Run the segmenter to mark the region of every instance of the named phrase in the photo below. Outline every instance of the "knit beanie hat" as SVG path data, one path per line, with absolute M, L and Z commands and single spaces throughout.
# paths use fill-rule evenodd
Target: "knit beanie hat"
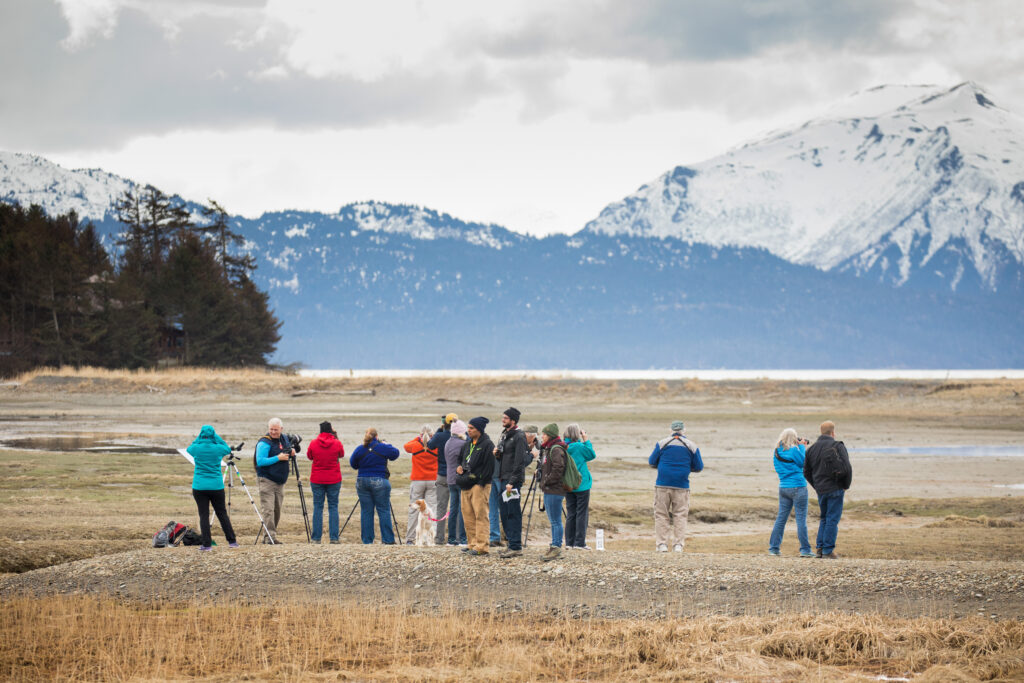
M 320 433 L 333 433 L 332 424 L 328 421 L 324 421 L 319 424 L 320 429 Z
M 671 428 L 673 432 L 680 432 L 684 431 L 684 422 L 680 420 L 676 420 L 671 423 Z
M 509 407 L 503 414 L 507 416 L 514 422 L 518 424 L 521 416 L 521 412 L 517 409 L 513 407 Z
M 488 418 L 480 416 L 473 418 L 469 420 L 469 424 L 471 425 L 480 432 L 484 432 L 486 427 L 489 422 Z
M 451 433 L 456 436 L 465 439 L 467 435 L 467 425 L 464 421 L 456 419 L 451 426 Z
M 557 438 L 559 435 L 559 429 L 557 423 L 550 423 L 543 428 L 542 432 L 543 434 L 552 438 Z
M 535 425 L 527 425 L 523 431 L 527 434 L 539 434 L 539 428 Z

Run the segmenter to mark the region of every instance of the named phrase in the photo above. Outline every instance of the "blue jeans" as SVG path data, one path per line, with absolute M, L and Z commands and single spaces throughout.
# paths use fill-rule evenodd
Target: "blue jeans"
M 817 547 L 821 549 L 823 555 L 827 555 L 834 551 L 838 533 L 838 525 L 843 511 L 844 489 L 839 489 L 819 496 L 818 501 L 821 515 L 817 536 Z
M 379 519 L 382 540 L 383 544 L 395 544 L 395 539 L 390 507 L 390 500 L 391 486 L 388 480 L 382 477 L 358 477 L 356 487 L 360 508 L 361 540 L 363 544 L 372 544 L 374 540 L 374 509 Z
M 770 539 L 770 550 L 779 551 L 786 525 L 791 511 L 795 506 L 795 512 L 797 531 L 801 554 L 805 555 L 810 553 L 810 549 L 806 523 L 808 504 L 808 495 L 807 486 L 802 487 L 784 488 L 779 488 L 779 508 Z
M 543 496 L 544 507 L 551 527 L 552 538 L 551 547 L 561 547 L 563 543 L 563 538 L 564 532 L 562 518 L 562 507 L 565 496 L 544 493 Z
M 341 482 L 333 484 L 321 484 L 311 483 L 310 487 L 313 495 L 313 514 L 311 540 L 315 542 L 320 542 L 322 534 L 323 505 L 326 497 L 328 509 L 329 533 L 331 541 L 338 540 L 339 531 L 338 504 Z
M 501 536 L 500 525 L 501 493 L 501 487 L 497 478 L 492 479 L 489 500 L 489 512 L 488 516 L 489 522 L 489 541 L 493 542 L 500 541 Z
M 464 520 L 461 511 L 461 489 L 454 485 L 451 485 L 451 494 L 449 500 L 449 508 L 448 531 L 447 541 L 449 544 L 456 543 L 462 545 L 467 545 L 467 537 Z

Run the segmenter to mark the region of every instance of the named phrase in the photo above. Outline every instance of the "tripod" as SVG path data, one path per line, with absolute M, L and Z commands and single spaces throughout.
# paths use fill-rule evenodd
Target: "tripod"
M 261 530 L 257 533 L 256 542 L 258 543 L 260 535 L 264 532 L 272 545 L 274 541 L 267 528 L 265 522 L 238 469 L 236 463 L 238 459 L 234 453 L 241 449 L 244 444 L 244 441 L 237 446 L 232 448 L 232 452 L 227 456 L 226 463 L 230 469 L 228 472 L 228 509 L 230 518 L 231 498 L 231 492 L 233 488 L 233 477 L 237 477 L 246 493 L 261 524 Z
M 311 542 L 311 527 L 304 492 L 299 473 L 296 457 L 293 454 L 290 458 L 292 472 L 295 478 L 298 489 L 301 507 L 304 519 L 305 530 L 307 537 L 307 543 Z
M 396 544 L 400 544 L 399 541 L 401 538 L 399 526 L 395 514 L 393 506 L 389 497 L 389 504 L 392 520 L 396 535 Z M 360 502 L 357 498 L 349 514 L 339 532 L 339 540 Z
M 521 504 L 521 510 L 529 509 L 527 526 L 522 545 L 526 546 L 528 541 L 530 525 L 532 521 L 532 513 L 533 509 L 530 505 L 531 498 L 536 499 L 536 490 L 538 482 L 540 467 L 535 468 L 529 487 L 526 494 Z M 541 505 L 544 503 L 541 500 Z

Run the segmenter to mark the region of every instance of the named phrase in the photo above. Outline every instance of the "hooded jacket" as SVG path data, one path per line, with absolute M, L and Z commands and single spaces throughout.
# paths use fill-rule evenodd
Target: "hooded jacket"
M 311 484 L 326 485 L 338 484 L 343 480 L 340 467 L 340 459 L 344 457 L 345 452 L 342 444 L 331 432 L 321 432 L 308 446 L 306 452 L 307 458 L 312 461 L 311 470 L 309 480 Z
M 475 476 L 475 485 L 490 485 L 493 478 L 495 468 L 494 445 L 487 433 L 481 433 L 476 444 L 470 438 L 464 443 L 460 453 L 460 463 L 464 470 Z
M 449 487 L 456 487 L 457 468 L 460 463 L 460 456 L 461 450 L 466 440 L 455 434 L 451 434 L 449 439 L 445 444 L 444 453 L 447 469 L 446 475 L 446 480 Z
M 657 469 L 656 487 L 683 489 L 689 489 L 689 474 L 699 472 L 704 468 L 699 448 L 695 444 L 680 433 L 676 432 L 656 444 L 649 458 L 649 465 Z
M 804 444 L 798 444 L 794 446 L 784 450 L 777 446 L 773 454 L 773 461 L 774 467 L 779 477 L 779 488 L 795 488 L 806 487 L 806 481 L 804 477 L 803 470 L 805 460 L 806 448 Z
M 540 487 L 544 494 L 564 496 L 566 491 L 563 481 L 568 455 L 565 442 L 556 437 L 552 439 L 541 447 L 541 474 Z
M 230 453 L 231 449 L 226 442 L 217 435 L 214 428 L 209 425 L 203 425 L 198 436 L 186 450 L 194 458 L 194 473 L 191 487 L 196 490 L 224 490 L 224 484 L 221 466 L 221 460 Z
M 586 463 L 596 458 L 596 453 L 590 441 L 588 440 L 584 442 L 576 441 L 568 443 L 567 449 L 569 457 L 572 457 L 581 475 L 581 485 L 572 492 L 574 493 L 591 490 L 593 483 L 592 476 Z
M 358 471 L 357 477 L 379 477 L 384 478 L 388 476 L 387 461 L 397 459 L 400 453 L 397 448 L 384 442 L 374 439 L 368 446 L 361 444 L 355 449 L 350 457 L 350 466 Z
M 445 447 L 451 436 L 450 426 L 446 425 L 443 429 L 439 429 L 431 438 L 427 444 L 427 448 L 434 451 L 437 455 L 437 477 L 447 477 L 447 462 L 445 456 L 446 451 Z
M 404 445 L 404 450 L 411 454 L 412 466 L 410 480 L 415 481 L 436 481 L 438 468 L 437 451 L 426 447 L 423 443 L 421 437 L 417 436 Z

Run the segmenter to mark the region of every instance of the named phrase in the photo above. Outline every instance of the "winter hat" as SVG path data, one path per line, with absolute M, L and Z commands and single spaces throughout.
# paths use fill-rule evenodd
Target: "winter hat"
M 456 436 L 465 439 L 467 432 L 467 425 L 464 421 L 456 419 L 451 426 L 451 433 Z
M 484 432 L 486 427 L 489 422 L 488 418 L 480 416 L 473 418 L 469 420 L 469 424 L 471 425 L 480 432 Z
M 671 423 L 671 428 L 673 432 L 680 432 L 684 431 L 684 422 L 680 420 L 676 420 Z
M 444 418 L 445 423 L 450 425 L 459 419 L 456 413 L 448 413 Z
M 557 438 L 559 435 L 559 429 L 557 423 L 550 423 L 543 428 L 542 432 L 543 434 L 552 438 Z
M 521 412 L 517 409 L 513 407 L 509 407 L 503 414 L 507 416 L 514 422 L 518 424 L 521 416 Z
M 535 425 L 529 425 L 524 428 L 524 433 L 529 434 L 535 434 L 535 435 L 539 433 L 539 428 Z
M 333 429 L 331 423 L 328 421 L 324 421 L 319 424 L 320 433 L 333 433 Z

